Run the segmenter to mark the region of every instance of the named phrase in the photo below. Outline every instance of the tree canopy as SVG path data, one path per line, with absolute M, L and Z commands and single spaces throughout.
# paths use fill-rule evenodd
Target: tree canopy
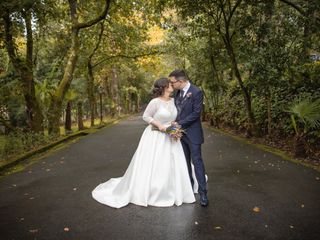
M 319 124 L 309 127 L 303 126 L 307 123 L 296 115 L 293 124 L 289 106 L 303 102 L 317 103 L 320 96 L 320 6 L 317 0 L 275 0 L 267 1 L 233 0 L 190 1 L 186 0 L 142 0 L 128 1 L 108 0 L 86 1 L 70 0 L 66 1 L 38 0 L 5 0 L 0 2 L 0 122 L 8 132 L 21 129 L 25 131 L 40 132 L 48 130 L 51 135 L 59 135 L 59 126 L 66 120 L 64 115 L 68 108 L 75 122 L 75 112 L 83 109 L 83 118 L 91 120 L 92 127 L 102 105 L 103 113 L 114 116 L 122 112 L 137 112 L 150 98 L 150 91 L 152 84 L 157 78 L 168 75 L 173 69 L 182 68 L 186 70 L 192 82 L 201 87 L 205 94 L 205 108 L 204 117 L 217 127 L 229 127 L 246 132 L 248 136 L 296 136 L 298 128 L 304 129 L 299 136 L 309 146 L 319 144 Z M 320 117 L 314 113 L 312 122 L 318 123 Z

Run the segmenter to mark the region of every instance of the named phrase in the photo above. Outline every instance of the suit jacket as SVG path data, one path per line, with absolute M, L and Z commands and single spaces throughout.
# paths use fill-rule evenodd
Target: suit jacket
M 201 90 L 197 87 L 191 84 L 189 89 L 180 104 L 181 108 L 179 112 L 176 120 L 186 132 L 182 138 L 188 138 L 191 143 L 197 144 L 201 144 L 204 142 L 203 131 L 201 123 L 201 114 L 203 107 L 203 94 Z M 177 90 L 175 97 L 175 103 L 177 107 L 178 101 L 178 96 L 180 96 L 180 90 Z

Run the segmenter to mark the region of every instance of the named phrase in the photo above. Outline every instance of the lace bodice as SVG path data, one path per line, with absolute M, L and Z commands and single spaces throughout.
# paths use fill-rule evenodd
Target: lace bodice
M 174 99 L 172 97 L 169 101 L 165 101 L 159 98 L 153 98 L 149 103 L 143 115 L 143 120 L 147 122 L 147 123 L 151 123 L 154 119 L 160 122 L 165 125 L 170 125 L 173 120 L 174 122 L 177 116 L 177 110 L 174 103 Z

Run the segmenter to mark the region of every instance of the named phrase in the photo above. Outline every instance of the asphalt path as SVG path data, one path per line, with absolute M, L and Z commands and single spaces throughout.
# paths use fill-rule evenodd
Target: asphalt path
M 91 196 L 91 192 L 98 184 L 111 178 L 123 175 L 138 144 L 141 134 L 146 126 L 140 117 L 132 117 L 117 124 L 103 129 L 98 132 L 85 137 L 67 147 L 44 158 L 20 172 L 7 176 L 0 181 L 0 239 L 43 239 L 47 240 L 78 239 L 100 240 L 111 239 L 172 239 L 176 240 L 203 239 L 232 240 L 230 239 L 259 240 L 277 239 L 282 240 L 315 240 L 320 238 L 320 174 L 313 170 L 284 160 L 277 156 L 205 128 L 205 143 L 202 148 L 208 178 L 208 195 L 210 203 L 207 208 L 200 207 L 199 202 L 166 208 L 150 207 L 142 207 L 131 204 L 121 209 L 114 209 L 96 202 Z

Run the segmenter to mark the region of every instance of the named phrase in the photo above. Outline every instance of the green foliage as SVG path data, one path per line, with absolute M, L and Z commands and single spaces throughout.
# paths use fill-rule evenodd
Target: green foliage
M 298 124 L 302 125 L 304 134 L 305 133 L 310 129 L 316 128 L 320 128 L 320 99 L 313 101 L 310 99 L 300 99 L 295 101 L 289 109 L 288 112 L 291 113 L 291 119 L 293 127 L 295 130 L 296 134 L 299 134 L 300 130 Z
M 0 78 L 0 116 L 5 119 L 8 120 L 13 127 L 22 127 L 26 126 L 26 117 L 24 105 L 24 101 L 23 97 L 21 93 L 21 85 L 19 81 L 10 67 L 9 67 L 7 73 Z
M 52 137 L 45 135 L 41 133 L 23 133 L 19 132 L 21 133 L 12 133 L 8 135 L 5 137 L 3 142 L 2 143 L 2 148 L 0 148 L 0 159 L 6 159 L 12 157 L 10 156 L 21 154 L 29 151 L 34 150 L 40 146 L 42 146 L 51 142 L 54 140 Z
M 319 56 L 320 52 L 319 23 L 315 13 L 320 10 L 316 0 L 306 1 L 301 5 L 303 12 L 299 12 L 291 6 L 281 1 L 204 1 L 171 0 L 167 2 L 168 9 L 175 8 L 176 12 L 169 10 L 165 15 L 163 24 L 168 30 L 166 45 L 169 51 L 168 56 L 168 62 L 172 62 L 171 66 L 186 69 L 192 81 L 203 89 L 205 94 L 206 116 L 210 116 L 213 124 L 217 126 L 226 126 L 241 130 L 245 130 L 248 126 L 248 119 L 243 91 L 237 80 L 227 44 L 231 44 L 244 86 L 248 91 L 250 98 L 256 126 L 262 135 L 269 134 L 269 138 L 291 138 L 295 133 L 290 116 L 287 111 L 289 103 L 295 102 L 295 99 L 320 99 L 320 61 L 311 60 L 310 55 Z M 310 148 L 316 149 L 320 142 L 320 132 L 318 126 L 318 120 L 308 120 L 300 114 L 310 115 L 314 111 L 320 112 L 316 103 L 303 102 L 296 106 L 294 117 L 297 131 L 306 133 L 306 142 L 310 143 Z M 230 22 L 225 22 L 233 6 L 237 6 L 234 11 Z M 231 40 L 228 43 L 227 31 Z
M 282 1 L 244 1 L 228 0 L 224 1 L 154 0 L 138 0 L 134 1 L 112 1 L 109 13 L 103 23 L 104 29 L 99 47 L 94 52 L 102 26 L 97 25 L 81 30 L 79 35 L 80 49 L 77 63 L 69 90 L 62 102 L 62 110 L 68 100 L 83 102 L 84 117 L 88 117 L 91 105 L 88 99 L 87 83 L 88 75 L 88 60 L 91 59 L 94 80 L 93 85 L 95 102 L 99 97 L 99 89 L 103 88 L 102 98 L 103 112 L 114 114 L 119 107 L 128 111 L 135 105 L 141 105 L 149 100 L 152 82 L 159 77 L 166 76 L 175 68 L 185 68 L 192 82 L 203 89 L 205 96 L 205 108 L 208 115 L 212 117 L 217 125 L 223 125 L 242 130 L 248 127 L 248 117 L 242 87 L 248 90 L 256 125 L 262 135 L 268 134 L 271 127 L 274 136 L 290 137 L 296 132 L 306 132 L 309 142 L 317 143 L 319 139 L 318 120 L 314 122 L 307 117 L 312 111 L 312 101 L 308 103 L 306 99 L 320 99 L 320 61 L 312 61 L 309 55 L 320 55 L 320 40 L 318 16 L 319 6 L 316 0 L 302 1 L 300 5 L 303 12 L 298 11 Z M 51 98 L 61 81 L 71 45 L 70 37 L 71 27 L 68 1 L 39 0 L 29 1 L 1 1 L 0 7 L 9 11 L 12 22 L 12 32 L 18 57 L 24 60 L 26 52 L 25 25 L 22 13 L 27 8 L 31 8 L 34 53 L 33 60 L 33 75 L 35 80 L 36 98 L 40 104 L 46 127 Z M 0 109 L 1 117 L 9 120 L 14 127 L 26 127 L 25 101 L 21 84 L 18 80 L 19 74 L 14 71 L 5 49 L 3 19 L 0 15 Z M 99 13 L 104 5 L 104 1 L 78 1 L 78 10 L 79 22 L 86 22 Z M 244 86 L 240 86 L 233 63 L 230 57 L 231 46 Z M 291 109 L 292 117 L 288 116 L 288 104 L 293 102 L 295 106 Z M 161 41 L 150 42 L 158 33 Z M 224 21 L 232 14 L 230 22 Z M 100 108 L 97 102 L 94 111 Z M 305 99 L 299 103 L 294 99 Z M 295 122 L 296 130 L 291 125 Z M 162 53 L 155 56 L 154 52 Z M 235 11 L 230 10 L 236 6 Z M 228 39 L 226 33 L 231 35 Z

